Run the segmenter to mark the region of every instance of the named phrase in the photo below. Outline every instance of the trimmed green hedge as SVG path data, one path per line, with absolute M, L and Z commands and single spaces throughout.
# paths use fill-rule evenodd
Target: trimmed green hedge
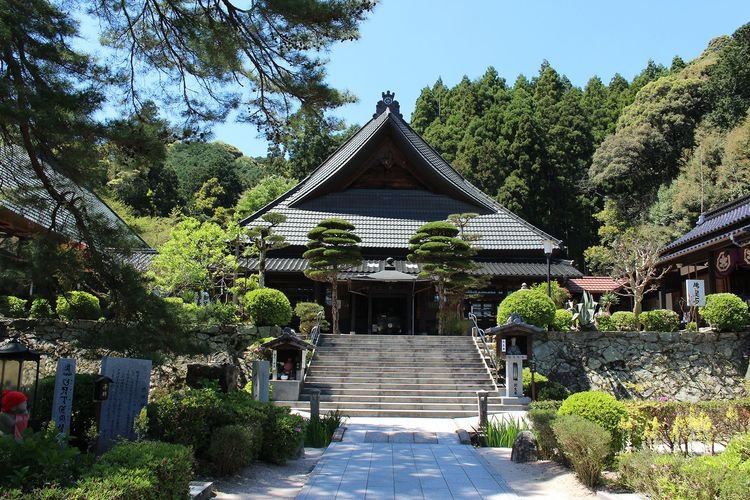
M 564 309 L 557 309 L 555 312 L 554 318 L 550 326 L 553 331 L 570 331 L 573 323 L 573 315 L 571 311 Z
M 558 411 L 559 416 L 570 415 L 577 415 L 600 425 L 612 434 L 612 453 L 622 450 L 623 445 L 623 438 L 622 431 L 619 426 L 621 419 L 628 415 L 625 405 L 610 394 L 599 391 L 586 391 L 571 395 L 563 402 Z
M 611 315 L 607 314 L 600 314 L 595 316 L 595 321 L 597 330 L 604 332 L 612 332 L 617 330 L 617 325 Z
M 639 321 L 635 316 L 633 312 L 627 311 L 617 311 L 612 314 L 611 317 L 616 327 L 617 331 L 639 331 Z
M 501 303 L 498 308 L 497 317 L 497 323 L 500 325 L 506 324 L 509 317 L 513 314 L 519 315 L 525 323 L 546 329 L 555 320 L 555 306 L 553 301 L 543 293 L 537 291 L 525 289 L 521 289 L 508 295 Z
M 706 305 L 700 308 L 700 314 L 708 323 L 712 327 L 720 331 L 730 331 L 739 329 L 747 325 L 750 320 L 747 304 L 742 299 L 735 295 L 730 293 L 719 293 L 706 295 Z
M 78 319 L 89 320 L 98 320 L 102 315 L 99 299 L 90 293 L 83 291 L 72 291 L 58 297 L 56 303 L 56 312 L 60 319 L 67 320 L 74 320 Z
M 286 296 L 281 291 L 271 288 L 263 288 L 248 292 L 245 297 L 245 303 L 246 311 L 252 319 L 255 326 L 284 326 L 288 324 L 292 317 L 292 310 L 290 302 Z
M 657 310 L 647 311 L 641 313 L 638 318 L 645 331 L 658 332 L 673 332 L 678 330 L 680 320 L 678 314 L 672 310 L 658 309 Z
M 13 296 L 0 296 L 0 315 L 13 318 L 22 318 L 26 317 L 26 307 L 28 300 Z
M 29 317 L 36 319 L 47 319 L 54 318 L 55 314 L 48 300 L 43 298 L 37 298 L 33 300 L 29 313 Z

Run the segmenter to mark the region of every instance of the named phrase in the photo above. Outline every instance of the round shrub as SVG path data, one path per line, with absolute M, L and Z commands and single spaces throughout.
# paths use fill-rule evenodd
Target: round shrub
M 611 332 L 617 330 L 617 326 L 611 315 L 607 314 L 602 314 L 595 316 L 595 322 L 598 330 L 604 332 Z
M 33 300 L 30 310 L 30 317 L 36 319 L 49 319 L 54 317 L 54 313 L 50 304 L 48 300 L 43 298 L 38 298 Z
M 499 325 L 505 324 L 512 314 L 516 314 L 521 317 L 523 322 L 539 327 L 545 328 L 553 322 L 555 318 L 555 306 L 553 301 L 544 294 L 533 290 L 522 289 L 512 293 L 505 298 L 501 303 L 498 309 L 497 316 L 497 321 Z
M 573 321 L 573 315 L 571 311 L 564 309 L 558 309 L 555 311 L 555 315 L 550 327 L 554 331 L 570 331 Z
M 633 312 L 627 311 L 617 311 L 612 314 L 611 317 L 615 324 L 617 331 L 639 331 L 639 321 L 635 316 Z
M 661 309 L 649 311 L 643 312 L 639 315 L 639 320 L 643 326 L 645 331 L 671 332 L 679 330 L 679 317 L 677 313 L 671 310 Z
M 706 305 L 700 308 L 700 314 L 708 323 L 712 327 L 720 331 L 728 331 L 740 329 L 748 323 L 748 306 L 742 299 L 731 293 L 718 293 L 706 295 Z
M 0 315 L 1 315 L 13 318 L 22 318 L 26 317 L 26 306 L 28 300 L 13 296 L 0 296 Z
M 622 433 L 619 427 L 619 422 L 627 413 L 625 405 L 609 394 L 598 391 L 586 391 L 571 395 L 564 401 L 558 411 L 558 415 L 576 415 L 584 418 L 601 426 L 612 434 L 612 451 L 617 453 L 622 447 Z
M 101 316 L 101 309 L 99 299 L 90 293 L 83 291 L 72 291 L 58 297 L 56 303 L 56 311 L 61 320 L 74 320 L 78 319 L 91 320 L 98 320 Z
M 253 320 L 255 326 L 285 326 L 290 322 L 292 315 L 292 310 L 290 302 L 286 296 L 280 291 L 272 288 L 263 288 L 248 292 L 245 296 L 245 300 L 246 310 Z
M 235 473 L 251 463 L 256 458 L 260 447 L 259 436 L 243 425 L 228 425 L 218 428 L 213 432 L 207 454 L 217 473 L 221 475 L 227 475 Z

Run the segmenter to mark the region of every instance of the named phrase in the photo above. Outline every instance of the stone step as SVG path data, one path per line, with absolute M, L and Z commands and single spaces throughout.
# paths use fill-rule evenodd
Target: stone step
M 329 408 L 321 408 L 321 414 L 335 410 L 341 412 L 344 416 L 349 417 L 361 416 L 364 417 L 400 417 L 423 418 L 457 418 L 474 417 L 478 415 L 477 409 L 469 410 L 453 410 L 437 409 L 409 410 L 389 408 L 378 408 L 360 409 L 348 408 L 345 404 Z M 504 405 L 487 408 L 489 413 L 498 413 L 512 411 L 524 411 L 527 407 L 518 405 Z M 275 401 L 274 404 L 282 406 L 289 406 L 295 410 L 309 412 L 309 405 L 304 405 L 304 402 L 290 401 Z
M 452 366 L 460 366 L 472 364 L 483 364 L 482 359 L 477 352 L 472 355 L 459 355 L 453 356 L 448 354 L 425 356 L 416 356 L 405 354 L 395 354 L 390 357 L 387 353 L 374 355 L 369 354 L 361 355 L 343 355 L 336 353 L 331 353 L 322 356 L 316 355 L 313 359 L 322 363 L 357 364 L 367 363 L 381 365 L 385 363 L 392 365 L 402 363 L 412 364 L 412 367 L 416 363 L 432 366 L 439 363 L 448 364 Z
M 308 376 L 320 374 L 337 373 L 341 373 L 343 369 L 350 374 L 362 374 L 366 375 L 379 374 L 389 374 L 412 373 L 415 366 L 393 366 L 389 365 L 372 367 L 351 366 L 320 365 L 316 363 L 306 372 Z M 476 374 L 487 375 L 487 369 L 482 366 L 471 367 L 453 366 L 436 366 L 432 367 L 419 367 L 417 373 L 424 375 L 451 375 L 460 376 Z
M 431 375 L 417 374 L 406 377 L 395 377 L 388 375 L 379 376 L 376 374 L 373 375 L 359 374 L 352 375 L 341 373 L 334 375 L 313 375 L 306 378 L 305 383 L 309 384 L 335 382 L 370 382 L 374 384 L 389 383 L 393 384 L 408 383 L 430 383 L 434 384 L 445 383 L 474 383 L 485 384 L 490 381 L 489 374 L 458 377 L 435 377 Z
M 450 395 L 454 397 L 476 397 L 476 390 L 454 390 L 448 391 L 440 389 L 390 389 L 352 388 L 338 388 L 334 389 L 326 388 L 320 390 L 321 397 L 324 395 L 339 395 L 343 397 L 352 396 L 360 396 L 364 398 L 375 396 L 401 396 L 408 397 L 443 396 Z M 491 398 L 501 397 L 497 394 L 503 394 L 504 388 L 500 388 L 500 392 L 489 391 Z M 301 393 L 304 397 L 303 399 L 309 399 L 310 390 L 304 388 Z
M 436 390 L 459 391 L 494 390 L 494 388 L 489 382 L 481 383 L 410 383 L 376 382 L 312 382 L 304 384 L 306 389 L 310 389 L 314 388 L 319 389 L 377 389 L 391 390 L 395 389 L 416 390 L 428 390 L 432 389 Z
M 477 398 L 476 394 L 462 396 L 444 392 L 438 395 L 426 396 L 400 395 L 357 395 L 325 394 L 320 395 L 320 402 L 357 402 L 380 403 L 439 403 L 462 404 L 477 404 Z M 499 396 L 488 398 L 488 404 L 503 404 Z M 302 394 L 299 399 L 309 401 L 310 399 L 309 394 Z

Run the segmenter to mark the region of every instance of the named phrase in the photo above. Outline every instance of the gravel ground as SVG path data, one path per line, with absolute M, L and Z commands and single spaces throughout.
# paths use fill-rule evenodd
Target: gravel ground
M 275 465 L 258 462 L 244 469 L 237 475 L 217 481 L 215 485 L 217 494 L 215 498 L 221 500 L 295 498 L 306 482 L 309 475 L 325 449 L 306 448 L 304 458 L 289 461 L 284 465 Z
M 597 495 L 579 482 L 572 471 L 552 461 L 541 461 L 518 464 L 510 460 L 511 448 L 478 448 L 479 453 L 483 456 L 493 469 L 499 473 L 516 493 L 525 499 L 553 499 L 557 500 L 576 499 L 595 499 Z

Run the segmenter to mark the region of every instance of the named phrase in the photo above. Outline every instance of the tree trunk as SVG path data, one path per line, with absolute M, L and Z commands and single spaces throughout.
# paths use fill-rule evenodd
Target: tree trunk
M 334 278 L 332 282 L 331 281 L 332 289 L 331 294 L 332 302 L 331 306 L 332 312 L 333 334 L 339 334 L 338 301 L 337 284 L 337 280 Z
M 438 335 L 443 335 L 444 331 L 444 320 L 445 302 L 446 304 L 445 295 L 445 291 L 444 286 L 439 281 L 436 285 L 436 291 L 438 295 Z
M 641 295 L 635 294 L 633 297 L 634 301 L 634 305 L 633 312 L 636 318 L 639 316 L 642 310 L 642 302 L 643 296 Z
M 260 252 L 259 257 L 259 288 L 265 288 L 265 279 L 266 261 L 266 257 L 265 252 Z

